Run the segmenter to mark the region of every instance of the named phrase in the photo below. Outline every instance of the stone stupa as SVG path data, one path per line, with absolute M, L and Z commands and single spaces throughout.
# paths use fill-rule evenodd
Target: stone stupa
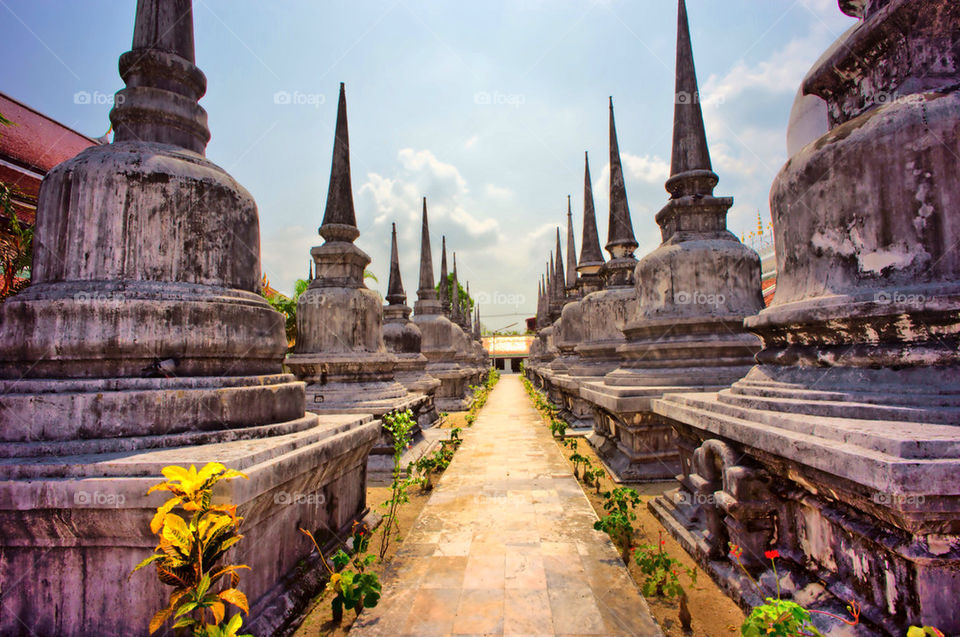
M 665 185 L 671 199 L 656 217 L 664 242 L 637 264 L 634 277 L 637 301 L 635 316 L 623 329 L 627 343 L 618 347 L 622 366 L 606 375 L 602 384 L 588 384 L 581 393 L 596 405 L 597 430 L 606 437 L 599 451 L 618 478 L 626 480 L 650 480 L 672 478 L 680 471 L 681 448 L 670 424 L 651 411 L 651 401 L 670 391 L 721 390 L 747 374 L 760 345 L 757 338 L 743 329 L 743 320 L 762 309 L 759 256 L 726 229 L 726 215 L 734 199 L 712 195 L 718 179 L 712 168 L 702 116 L 684 0 L 679 1 L 676 68 L 675 105 L 671 174 Z M 682 447 L 685 464 L 691 461 L 694 447 L 686 443 Z
M 577 346 L 584 340 L 584 327 L 581 301 L 587 295 L 603 288 L 599 273 L 604 263 L 597 230 L 588 157 L 585 152 L 584 189 L 584 214 L 580 256 L 578 260 L 575 252 L 568 251 L 568 290 L 572 290 L 572 299 L 563 307 L 560 333 L 558 337 L 558 347 L 566 356 L 561 372 L 552 376 L 549 381 L 557 387 L 562 417 L 570 423 L 574 430 L 590 430 L 593 425 L 593 405 L 582 398 L 580 393 L 583 383 L 579 378 L 570 375 L 570 365 L 578 362 Z M 570 273 L 570 260 L 575 264 L 574 274 Z M 573 232 L 570 225 L 568 236 Z
M 420 329 L 410 318 L 412 310 L 406 303 L 407 298 L 404 290 L 400 271 L 396 224 L 392 224 L 391 245 L 391 263 L 386 301 L 389 303 L 383 308 L 383 334 L 386 348 L 398 358 L 394 376 L 409 392 L 423 394 L 430 400 L 420 411 L 418 421 L 422 428 L 432 427 L 437 421 L 438 415 L 434 403 L 434 397 L 440 385 L 440 381 L 426 373 L 427 358 L 421 353 L 422 335 Z
M 434 278 L 426 198 L 423 203 L 418 299 L 415 304 L 413 320 L 422 332 L 422 352 L 428 361 L 427 372 L 442 383 L 435 396 L 436 407 L 443 411 L 460 411 L 468 405 L 468 380 L 472 372 L 456 363 L 457 349 L 456 332 L 458 328 L 447 318 L 440 300 Z M 445 268 L 441 268 L 440 295 L 446 290 L 449 299 L 449 291 Z
M 576 346 L 577 360 L 568 365 L 569 375 L 585 379 L 601 377 L 618 367 L 621 360 L 617 348 L 625 342 L 622 329 L 632 319 L 636 302 L 636 291 L 634 287 L 635 250 L 638 245 L 634 235 L 624 182 L 611 97 L 609 106 L 610 183 L 608 235 L 606 248 L 611 258 L 601 266 L 599 271 L 603 288 L 584 296 L 580 303 L 580 311 L 582 315 L 583 337 L 580 344 Z
M 953 0 L 840 0 L 840 9 L 859 20 L 828 49 L 805 76 L 790 124 L 791 155 L 772 185 L 771 198 L 778 273 L 776 293 L 770 305 L 744 323 L 764 344 L 747 376 L 718 392 L 668 394 L 652 406 L 696 446 L 691 467 L 684 467 L 680 490 L 655 502 L 653 509 L 722 586 L 750 603 L 749 587 L 723 556 L 728 542 L 740 544 L 751 563 L 764 563 L 763 551 L 776 547 L 784 595 L 807 600 L 806 607 L 841 614 L 851 598 L 863 608 L 859 627 L 865 634 L 903 635 L 908 626 L 934 626 L 947 635 L 960 634 L 960 360 L 960 228 L 956 206 L 960 198 L 960 50 L 957 46 L 960 5 Z
M 386 350 L 382 330 L 382 305 L 377 293 L 367 288 L 364 281 L 364 270 L 371 261 L 368 255 L 353 243 L 360 235 L 356 225 L 351 180 L 345 88 L 341 83 L 338 105 L 333 154 L 325 212 L 319 232 L 325 243 L 310 249 L 315 265 L 315 277 L 305 292 L 300 295 L 297 306 L 297 340 L 293 352 L 286 357 L 286 364 L 297 377 L 306 383 L 306 409 L 318 413 L 371 413 L 378 417 L 391 411 L 410 409 L 417 415 L 423 409 L 429 409 L 427 397 L 421 394 L 411 394 L 394 376 L 398 358 Z

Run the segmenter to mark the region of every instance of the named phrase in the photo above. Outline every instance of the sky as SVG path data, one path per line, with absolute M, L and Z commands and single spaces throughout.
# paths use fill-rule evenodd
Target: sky
M 535 313 L 537 282 L 561 225 L 565 242 L 567 194 L 572 195 L 576 244 L 579 252 L 583 202 L 583 153 L 588 150 L 601 242 L 606 243 L 609 169 L 607 98 L 613 96 L 626 187 L 640 258 L 662 241 L 653 216 L 666 203 L 671 144 L 677 7 L 675 0 L 194 0 L 196 62 L 207 76 L 208 90 L 200 104 L 207 110 L 212 138 L 206 153 L 252 193 L 259 207 L 263 270 L 273 288 L 290 293 L 295 279 L 307 276 L 310 247 L 323 241 L 317 234 L 326 201 L 339 82 L 346 84 L 354 195 L 360 238 L 355 242 L 373 258 L 369 268 L 380 280 L 368 286 L 386 293 L 391 221 L 398 224 L 401 270 L 411 306 L 417 285 L 421 197 L 428 197 L 435 270 L 438 274 L 441 234 L 456 255 L 461 282 L 468 280 L 487 329 L 503 328 Z M 714 170 L 721 178 L 715 194 L 735 197 L 727 227 L 740 237 L 769 220 L 768 190 L 786 159 L 786 133 L 791 106 L 803 76 L 827 47 L 855 22 L 839 11 L 836 0 L 687 0 L 695 59 Z M 121 88 L 116 58 L 130 48 L 136 0 L 0 0 L 0 90 L 82 133 L 98 138 L 108 130 L 112 94 Z

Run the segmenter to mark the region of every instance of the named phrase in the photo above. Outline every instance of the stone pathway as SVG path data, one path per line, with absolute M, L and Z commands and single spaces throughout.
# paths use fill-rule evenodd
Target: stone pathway
M 518 376 L 503 376 L 438 485 L 384 576 L 384 596 L 377 608 L 365 611 L 352 628 L 351 636 L 365 637 L 411 635 L 605 635 L 630 636 L 661 635 L 643 599 L 605 534 L 592 530 L 596 516 L 563 456 L 526 396 Z

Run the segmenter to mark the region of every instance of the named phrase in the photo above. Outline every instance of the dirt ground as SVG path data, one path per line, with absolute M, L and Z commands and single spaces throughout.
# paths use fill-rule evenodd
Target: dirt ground
M 676 482 L 666 482 L 619 485 L 613 482 L 607 473 L 601 480 L 600 492 L 607 491 L 618 486 L 631 486 L 641 495 L 641 504 L 636 508 L 638 532 L 635 538 L 635 545 L 644 544 L 657 545 L 661 539 L 665 542 L 664 549 L 669 556 L 678 560 L 684 567 L 697 569 L 697 583 L 691 586 L 685 573 L 681 575 L 681 582 L 688 594 L 688 607 L 693 618 L 691 632 L 683 632 L 678 617 L 678 608 L 676 600 L 654 597 L 646 597 L 652 614 L 667 637 L 718 637 L 738 635 L 745 616 L 739 607 L 727 596 L 670 535 L 647 508 L 648 501 L 675 487 Z M 595 486 L 587 486 L 580 484 L 599 517 L 603 515 L 603 497 L 597 494 Z M 579 438 L 577 452 L 589 458 L 594 468 L 603 466 L 594 450 L 585 439 Z M 627 568 L 640 588 L 646 578 L 636 563 L 632 561 Z M 567 448 L 560 446 L 565 457 L 569 457 L 573 452 Z

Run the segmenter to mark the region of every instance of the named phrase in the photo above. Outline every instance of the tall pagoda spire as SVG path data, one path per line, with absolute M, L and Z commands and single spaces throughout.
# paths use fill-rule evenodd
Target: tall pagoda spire
M 406 296 L 402 282 L 399 264 L 396 223 L 392 223 L 391 254 L 391 259 L 387 293 L 386 300 L 391 305 L 402 305 L 406 303 Z
M 546 275 L 547 279 L 547 299 L 549 304 L 555 297 L 555 288 L 556 284 L 555 275 L 555 263 L 552 250 L 551 249 Z
M 577 272 L 577 257 L 573 227 L 571 196 L 568 194 L 567 231 L 567 258 L 566 281 L 566 287 L 568 291 L 574 291 L 577 286 L 578 273 Z
M 666 186 L 672 197 L 711 194 L 718 181 L 717 175 L 713 173 L 702 114 L 685 1 L 679 0 L 676 65 L 675 101 L 671 175 Z
M 601 276 L 606 287 L 633 287 L 636 259 L 633 254 L 638 245 L 634 235 L 626 194 L 615 125 L 612 97 L 609 106 L 610 146 L 610 182 L 608 242 L 605 247 L 612 257 L 601 269 Z
M 556 288 L 555 292 L 557 301 L 562 304 L 565 296 L 565 282 L 566 276 L 562 254 L 562 245 L 561 241 L 560 228 L 556 228 L 556 251 L 557 257 L 555 266 Z
M 581 276 L 582 293 L 585 295 L 602 287 L 602 283 L 598 273 L 604 264 L 604 259 L 599 240 L 597 228 L 588 154 L 585 150 L 584 195 L 584 212 L 581 253 L 577 269 Z
M 320 231 L 321 236 L 328 241 L 354 241 L 359 235 L 356 221 L 352 191 L 345 89 L 342 82 L 340 88 L 331 171 L 325 212 Z
M 612 100 L 612 95 L 609 102 L 610 187 L 609 204 L 609 220 L 607 250 L 614 258 L 631 255 L 638 246 L 634 233 L 628 204 L 617 137 Z
M 471 310 L 469 305 L 470 291 L 469 280 L 466 284 L 466 297 L 463 301 L 463 313 L 465 324 L 464 330 L 469 334 L 472 334 L 472 327 L 473 319 Z
M 309 265 L 308 278 L 308 280 L 307 278 L 308 283 L 313 281 L 314 277 L 314 263 L 312 259 L 310 259 Z
M 451 299 L 446 247 L 444 234 L 442 237 L 442 248 L 441 265 L 439 287 L 439 298 L 443 314 L 449 318 L 451 314 Z
M 203 154 L 210 137 L 205 110 L 197 103 L 206 91 L 206 77 L 195 64 L 194 31 L 191 1 L 140 0 L 137 4 L 132 49 L 119 57 L 119 71 L 127 87 L 119 92 L 110 116 L 115 135 L 114 142 L 137 141 L 170 144 Z
M 423 200 L 419 281 L 415 306 L 416 315 L 440 314 L 440 307 L 438 296 L 433 277 L 432 255 L 428 219 L 426 198 L 424 196 Z
M 432 255 L 431 251 L 426 198 L 424 196 L 422 211 L 421 252 L 419 278 L 418 297 L 420 300 L 437 298 L 433 277 Z

